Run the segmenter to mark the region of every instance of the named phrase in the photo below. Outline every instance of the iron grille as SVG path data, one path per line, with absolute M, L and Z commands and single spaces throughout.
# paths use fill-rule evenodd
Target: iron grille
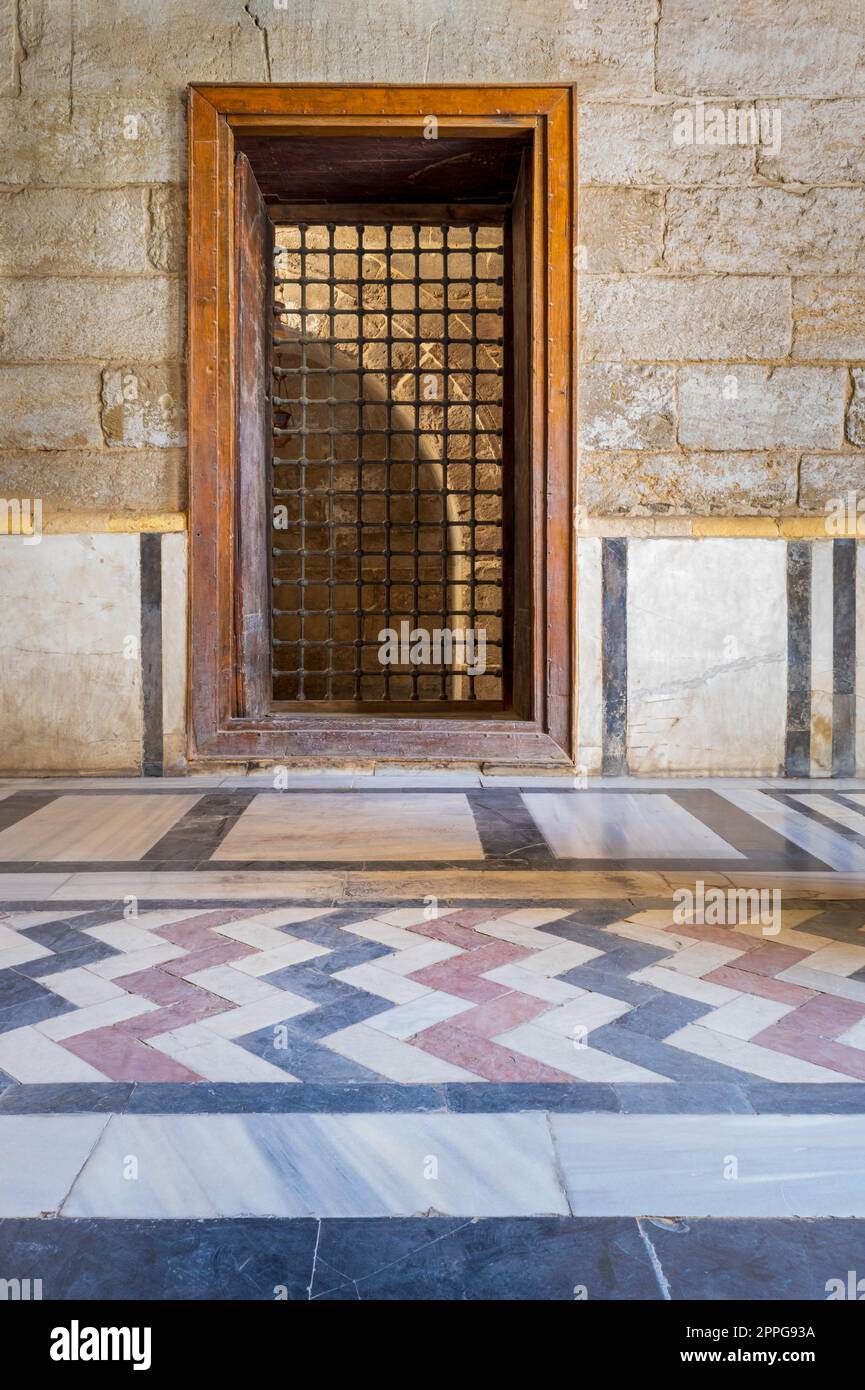
M 503 451 L 504 309 L 504 244 L 501 226 L 302 223 L 276 226 L 273 367 L 272 571 L 273 695 L 278 702 L 502 702 L 506 619 Z

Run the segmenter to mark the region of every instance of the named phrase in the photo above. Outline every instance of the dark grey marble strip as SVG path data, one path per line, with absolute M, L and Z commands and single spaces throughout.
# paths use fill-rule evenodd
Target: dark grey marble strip
M 143 701 L 142 771 L 144 776 L 162 776 L 164 770 L 163 727 L 162 632 L 162 597 L 161 534 L 144 533 L 140 537 L 140 633 Z
M 21 1084 L 7 1079 L 0 1081 L 0 1115 L 17 1114 L 43 1115 L 103 1113 L 129 1114 L 428 1113 L 601 1113 L 714 1114 L 729 1113 L 865 1114 L 865 1083 L 807 1084 L 766 1082 L 726 1068 L 707 1066 L 686 1080 L 671 1080 L 667 1083 L 490 1083 L 403 1084 L 387 1082 L 334 1081 L 278 1083 L 141 1083 L 113 1082 Z M 645 1039 L 656 1061 L 663 1051 L 654 1040 Z M 624 1056 L 614 1045 L 601 1050 Z M 636 1034 L 628 1039 L 639 1052 Z
M 59 798 L 62 793 L 53 791 L 22 790 L 0 800 L 0 831 L 10 828 Z
M 21 1279 L 39 1279 L 44 1300 L 252 1300 L 327 1301 L 420 1300 L 429 1301 L 548 1300 L 573 1302 L 578 1284 L 592 1300 L 661 1300 L 661 1288 L 637 1222 L 629 1218 L 584 1218 L 564 1217 L 467 1219 L 428 1217 L 314 1220 L 310 1218 L 171 1220 L 14 1219 L 0 1222 L 0 1267 Z
M 254 790 L 228 790 L 206 793 L 155 845 L 142 856 L 141 863 L 146 863 L 148 868 L 167 867 L 177 871 L 208 867 L 208 861 L 257 794 Z
M 851 538 L 833 540 L 833 697 L 832 770 L 834 776 L 852 776 L 855 772 L 855 675 L 856 653 L 856 540 Z
M 811 671 L 811 544 L 805 541 L 794 541 L 787 544 L 787 703 L 785 749 L 785 773 L 791 777 L 806 777 L 810 775 Z
M 685 789 L 681 791 L 668 791 L 668 796 L 747 858 L 748 864 L 738 863 L 738 873 L 749 867 L 766 871 L 783 871 L 833 873 L 833 868 L 758 820 L 714 790 Z M 703 871 L 719 867 L 713 860 L 701 864 Z M 668 865 L 656 859 L 656 867 L 662 871 Z M 786 795 L 772 791 L 766 794 L 776 796 Z
M 522 866 L 550 863 L 551 855 L 543 836 L 536 825 L 518 788 L 513 789 L 469 791 L 467 797 L 485 855 L 489 858 L 504 859 L 512 858 Z
M 794 794 L 772 789 L 768 794 L 777 802 L 822 826 L 837 836 L 865 848 L 865 838 L 852 828 L 832 819 L 807 801 L 794 799 Z M 854 803 L 845 801 L 836 795 L 833 799 L 838 800 L 859 812 L 864 809 Z
M 627 540 L 623 538 L 603 538 L 602 543 L 602 700 L 603 704 L 602 753 L 602 774 L 607 776 L 622 775 L 627 772 Z

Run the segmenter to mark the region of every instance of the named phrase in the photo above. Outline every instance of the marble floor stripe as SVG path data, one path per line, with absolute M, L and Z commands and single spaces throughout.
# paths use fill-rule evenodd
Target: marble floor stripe
M 515 1115 L 388 1115 L 22 1116 L 0 1115 L 0 1145 L 4 1174 L 0 1215 L 157 1219 L 236 1217 L 410 1217 L 424 1211 L 469 1217 L 529 1215 L 848 1218 L 865 1216 L 865 1186 L 860 1178 L 865 1117 L 845 1115 L 723 1114 L 713 1116 L 634 1114 L 531 1114 Z
M 865 848 L 851 842 L 835 829 L 831 829 L 805 813 L 760 792 L 719 792 L 726 800 L 743 810 L 787 840 L 799 846 L 831 869 L 842 872 L 865 873 Z
M 0 861 L 11 862 L 31 860 L 53 862 L 137 860 L 195 805 L 199 798 L 198 794 L 149 799 L 127 794 L 84 797 L 73 794 L 64 794 L 0 832 Z
M 523 794 L 525 803 L 556 858 L 595 859 L 652 858 L 661 863 L 666 859 L 695 857 L 710 860 L 736 860 L 743 857 L 736 849 L 663 793 L 649 798 L 627 792 L 618 796 L 584 791 L 578 798 L 564 798 L 551 793 Z
M 484 853 L 466 796 L 462 793 L 405 795 L 401 792 L 333 794 L 319 792 L 312 795 L 265 793 L 257 795 L 211 856 L 215 860 L 333 860 L 343 862 L 370 860 L 483 860 Z

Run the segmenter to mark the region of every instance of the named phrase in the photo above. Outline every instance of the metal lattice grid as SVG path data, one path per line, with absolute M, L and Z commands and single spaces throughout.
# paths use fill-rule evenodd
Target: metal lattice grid
M 504 371 L 504 246 L 501 226 L 300 223 L 276 228 L 273 381 L 274 456 L 272 477 L 273 691 L 276 701 L 412 702 L 503 701 L 504 504 L 502 394 Z M 422 660 L 381 664 L 383 629 L 405 636 L 429 634 L 430 650 L 415 642 Z M 446 636 L 436 649 L 434 633 L 460 634 L 468 630 L 485 638 L 485 670 L 477 673 L 479 650 L 449 651 Z

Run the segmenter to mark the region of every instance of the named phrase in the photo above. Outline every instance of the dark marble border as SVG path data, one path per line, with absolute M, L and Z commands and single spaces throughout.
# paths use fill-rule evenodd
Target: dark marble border
M 627 569 L 628 543 L 626 538 L 604 538 L 601 543 L 602 591 L 602 776 L 624 775 L 627 771 Z
M 785 771 L 788 777 L 808 777 L 810 772 L 811 678 L 811 589 L 812 553 L 811 544 L 806 541 L 795 541 L 787 543 L 787 702 L 785 746 Z
M 851 538 L 833 540 L 833 701 L 832 724 L 832 776 L 853 776 L 855 772 L 855 757 L 856 625 L 856 540 Z
M 161 777 L 164 770 L 163 727 L 162 614 L 162 535 L 157 533 L 142 533 L 140 537 L 140 652 L 142 679 L 142 772 L 145 777 Z
M 381 1082 L 287 1083 L 190 1082 L 172 1083 L 112 1082 L 22 1084 L 0 1080 L 0 1115 L 117 1114 L 207 1114 L 322 1113 L 345 1114 L 400 1113 L 506 1114 L 533 1111 L 553 1113 L 692 1114 L 865 1114 L 865 1083 L 780 1083 L 761 1080 L 651 1083 L 497 1083 L 491 1082 L 423 1084 Z

